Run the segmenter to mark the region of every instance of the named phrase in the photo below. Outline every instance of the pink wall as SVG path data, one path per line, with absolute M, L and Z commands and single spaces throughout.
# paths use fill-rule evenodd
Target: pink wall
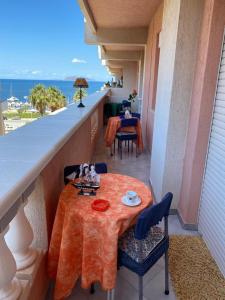
M 78 164 L 84 162 L 91 162 L 92 156 L 96 142 L 103 127 L 103 111 L 104 99 L 103 99 L 91 116 L 80 126 L 66 144 L 61 149 L 41 173 L 43 185 L 46 211 L 46 218 L 48 234 L 48 240 L 50 240 L 53 223 L 59 197 L 64 185 L 63 176 L 64 167 L 68 165 Z M 46 253 L 40 258 L 40 262 L 37 273 L 32 282 L 31 292 L 32 296 L 30 294 L 29 299 L 40 300 L 45 299 L 46 292 L 49 284 L 46 267 L 47 261 L 47 257 Z M 97 110 L 98 116 L 98 129 L 95 136 L 91 142 L 91 119 Z
M 146 148 L 151 152 L 152 136 L 153 132 L 154 116 L 154 111 L 155 93 L 157 78 L 157 70 L 156 66 L 157 62 L 157 57 L 158 39 L 158 35 L 160 32 L 162 27 L 163 5 L 162 3 L 157 10 L 149 26 L 148 35 L 145 57 L 145 62 L 144 85 L 143 99 L 142 116 L 142 121 L 143 137 Z
M 57 154 L 54 158 L 43 171 L 41 175 L 43 176 L 44 189 L 46 208 L 48 234 L 49 240 L 50 238 L 51 232 L 58 201 L 59 196 L 62 190 L 64 185 L 63 176 L 64 167 L 68 165 L 79 164 L 83 162 L 90 162 L 91 160 L 95 144 L 99 134 L 103 127 L 103 101 L 99 105 L 97 109 L 98 111 L 98 133 L 91 144 L 91 116 L 81 125 L 70 139 Z
M 215 92 L 218 69 L 225 22 L 225 4 L 224 0 L 206 0 L 205 5 L 199 46 L 198 63 L 196 67 L 194 84 L 191 103 L 191 110 L 189 122 L 189 126 L 186 151 L 184 161 L 184 166 L 182 180 L 182 185 L 178 210 L 182 219 L 185 224 L 197 224 L 198 220 L 198 213 L 202 181 L 204 172 L 204 166 L 206 157 L 213 105 Z

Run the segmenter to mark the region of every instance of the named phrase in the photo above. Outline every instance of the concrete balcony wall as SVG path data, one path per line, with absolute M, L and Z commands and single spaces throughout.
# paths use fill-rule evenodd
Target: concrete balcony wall
M 144 78 L 144 69 L 145 55 L 145 51 L 141 51 L 141 57 L 139 61 L 138 62 L 138 95 L 141 99 L 143 96 L 143 92 L 144 86 L 143 88 Z
M 1 186 L 0 199 L 0 299 L 29 299 L 40 300 L 44 298 L 48 285 L 48 281 L 46 269 L 46 255 L 59 196 L 63 186 L 63 170 L 65 166 L 91 160 L 96 141 L 103 125 L 103 106 L 107 92 L 100 92 L 89 96 L 84 101 L 86 108 L 78 109 L 74 104 L 57 114 L 40 119 L 5 136 L 0 138 L 0 164 L 1 168 L 0 181 Z M 5 232 L 10 224 L 9 231 Z
M 145 53 L 144 79 L 143 86 L 143 94 L 142 115 L 142 119 L 143 137 L 146 149 L 151 152 L 152 141 L 154 120 L 154 106 L 153 104 L 155 100 L 155 92 L 157 85 L 157 81 L 158 77 L 156 71 L 156 64 L 158 63 L 156 60 L 156 51 L 158 47 L 158 37 L 161 31 L 162 26 L 163 8 L 163 2 L 159 7 L 154 15 L 152 20 L 149 26 L 147 43 Z
M 121 100 L 127 99 L 130 93 L 132 93 L 132 90 L 135 89 L 137 90 L 138 86 L 138 66 L 137 62 L 125 61 L 121 61 L 123 62 L 119 62 L 123 70 L 123 88 L 112 88 L 111 91 L 111 101 L 114 102 L 121 102 Z
M 5 134 L 5 130 L 4 125 L 3 117 L 2 113 L 4 109 L 5 111 L 7 104 L 7 102 L 1 102 L 0 100 L 0 136 Z
M 180 193 L 182 180 L 183 164 L 185 152 L 191 101 L 193 82 L 197 57 L 202 16 L 204 4 L 202 0 L 197 1 L 193 0 L 188 1 L 182 0 L 173 0 L 175 1 L 164 0 L 164 6 L 162 31 L 160 35 L 160 53 L 159 70 L 156 100 L 156 105 L 153 137 L 150 178 L 156 198 L 159 201 L 164 193 L 169 191 L 173 192 L 174 196 L 172 208 L 177 209 Z
M 195 77 L 191 102 L 191 111 L 189 121 L 189 125 L 187 137 L 187 145 L 185 153 L 182 180 L 182 185 L 179 205 L 178 210 L 184 224 L 198 224 L 198 213 L 200 198 L 205 162 L 208 146 L 208 142 L 215 94 L 221 51 L 221 47 L 225 25 L 225 4 L 223 0 L 207 0 L 205 3 L 203 19 L 200 38 L 200 43 L 198 53 L 198 58 L 196 66 Z

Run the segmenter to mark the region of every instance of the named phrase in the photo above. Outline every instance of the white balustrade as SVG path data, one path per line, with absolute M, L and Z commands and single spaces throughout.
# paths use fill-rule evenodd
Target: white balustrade
M 33 240 L 33 231 L 29 222 L 25 214 L 24 209 L 26 202 L 24 202 L 20 207 L 17 214 L 11 222 L 9 226 L 10 228 L 5 237 L 7 244 L 11 251 L 14 257 L 16 262 L 17 270 L 20 270 L 28 267 L 36 260 L 37 252 L 33 249 L 30 246 Z
M 16 263 L 14 258 L 11 252 L 6 243 L 5 239 L 5 235 L 10 227 L 7 227 L 4 231 L 0 233 L 0 300 L 14 300 L 18 299 L 21 293 L 22 289 L 19 281 L 15 278 L 16 270 Z

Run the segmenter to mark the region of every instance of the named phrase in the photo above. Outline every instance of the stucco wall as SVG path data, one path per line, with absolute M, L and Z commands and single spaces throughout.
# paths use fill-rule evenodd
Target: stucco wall
M 97 109 L 98 115 L 98 128 L 97 135 L 91 143 L 91 117 L 87 119 L 64 146 L 57 154 L 54 158 L 43 171 L 41 174 L 43 185 L 44 195 L 46 210 L 46 215 L 48 234 L 48 238 L 50 238 L 55 213 L 58 201 L 59 196 L 62 190 L 64 185 L 63 176 L 64 167 L 70 165 L 79 164 L 85 162 L 90 162 L 93 154 L 95 144 L 103 125 L 103 103 L 101 103 Z
M 32 286 L 30 289 L 30 294 L 29 299 L 45 299 L 45 294 L 49 284 L 47 276 L 47 251 L 51 235 L 54 219 L 59 197 L 64 185 L 64 170 L 65 166 L 87 162 L 91 162 L 92 156 L 96 142 L 103 127 L 103 112 L 104 98 L 102 101 L 91 115 L 87 118 L 66 143 L 57 153 L 40 174 L 36 181 L 35 189 L 29 198 L 26 208 L 26 214 L 32 227 L 34 233 L 34 237 L 32 247 L 44 250 L 43 254 L 36 264 L 38 269 L 38 271 L 32 279 Z M 97 125 L 97 130 L 94 136 L 91 137 L 91 131 L 93 124 Z M 93 122 L 93 116 L 95 116 L 95 122 Z
M 187 224 L 197 224 L 199 203 L 206 155 L 214 100 L 219 63 L 223 36 L 225 25 L 225 0 L 206 0 L 205 4 L 198 56 L 198 62 L 196 66 L 195 77 L 191 103 L 191 110 L 189 122 L 189 127 L 187 139 L 187 144 L 184 163 L 182 186 L 178 209 L 184 223 Z
M 2 104 L 0 101 L 0 136 L 5 134 L 4 124 L 2 112 Z
M 180 195 L 183 167 L 183 162 L 185 150 L 192 90 L 194 73 L 197 56 L 199 38 L 204 0 L 188 0 L 180 0 L 168 1 L 166 0 L 164 4 L 163 23 L 162 32 L 160 38 L 161 51 L 160 54 L 159 73 L 157 91 L 152 153 L 150 177 L 157 200 L 160 200 L 163 194 L 169 191 L 173 192 L 174 196 L 172 208 L 177 208 Z
M 157 80 L 156 68 L 155 64 L 156 60 L 156 50 L 158 46 L 158 36 L 161 30 L 162 25 L 163 7 L 163 2 L 157 10 L 149 26 L 147 43 L 145 53 L 144 78 L 143 90 L 142 115 L 142 121 L 143 137 L 146 149 L 151 151 L 152 139 L 154 119 L 154 110 L 153 106 L 154 96 L 154 88 L 156 84 Z
M 144 76 L 144 65 L 145 57 L 145 53 L 146 52 L 142 51 L 141 56 L 141 58 L 139 62 L 138 63 L 138 92 L 137 90 L 139 98 L 141 98 L 142 100 L 143 94 L 143 90 L 144 86 L 143 88 Z
M 119 62 L 122 67 L 123 71 L 123 88 L 112 88 L 111 91 L 111 101 L 114 102 L 121 102 L 121 100 L 127 99 L 129 95 L 132 91 L 133 89 L 137 89 L 138 85 L 138 66 L 137 62 L 128 61 Z
M 178 25 L 180 8 L 180 1 L 178 0 L 171 1 L 165 0 L 164 5 L 162 29 L 160 36 L 160 56 L 158 76 L 158 81 L 156 101 L 155 115 L 152 148 L 151 166 L 150 173 L 150 178 L 156 199 L 159 201 L 162 195 L 163 190 L 167 145 L 167 141 L 169 122 L 171 101 L 175 63 L 175 55 L 177 40 Z

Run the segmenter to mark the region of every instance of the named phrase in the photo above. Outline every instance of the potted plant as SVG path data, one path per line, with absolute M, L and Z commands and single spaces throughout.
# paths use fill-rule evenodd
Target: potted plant
M 105 84 L 105 86 L 106 88 L 110 88 L 111 86 L 109 81 L 108 80 Z
M 129 94 L 128 100 L 134 102 L 135 102 L 137 94 L 137 92 L 134 88 L 131 94 Z
M 137 110 L 137 100 L 136 102 L 137 97 L 137 93 L 136 89 L 133 89 L 132 93 L 130 95 L 129 93 L 128 101 L 132 102 L 131 103 L 131 108 L 133 112 L 137 112 L 138 108 Z

